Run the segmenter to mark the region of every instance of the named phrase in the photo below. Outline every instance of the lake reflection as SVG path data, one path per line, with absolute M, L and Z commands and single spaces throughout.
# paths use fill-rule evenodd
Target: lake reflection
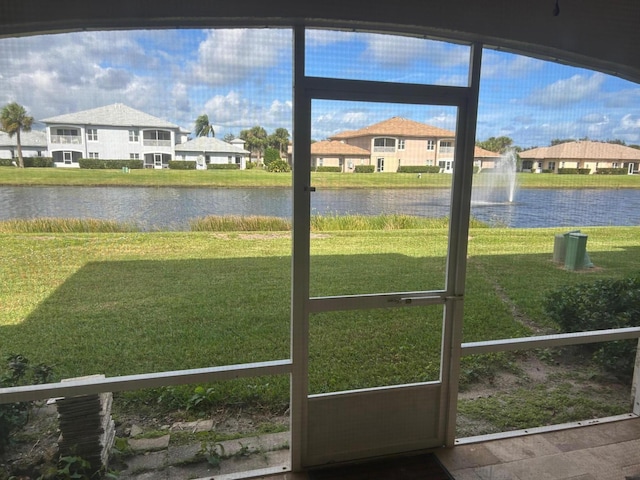
M 220 189 L 216 188 L 85 187 L 12 187 L 0 187 L 0 220 L 45 217 L 106 219 L 134 223 L 146 230 L 188 230 L 190 219 L 212 215 L 251 215 L 292 217 L 291 189 L 261 188 Z M 478 201 L 472 202 L 472 216 L 492 225 L 511 227 L 622 226 L 640 225 L 640 195 L 637 190 L 555 189 L 525 189 L 518 191 L 514 203 L 497 203 Z M 345 189 L 341 190 L 319 190 L 312 194 L 312 214 L 351 214 L 374 215 L 385 213 L 399 213 L 428 217 L 443 217 L 449 215 L 450 191 L 446 189 Z

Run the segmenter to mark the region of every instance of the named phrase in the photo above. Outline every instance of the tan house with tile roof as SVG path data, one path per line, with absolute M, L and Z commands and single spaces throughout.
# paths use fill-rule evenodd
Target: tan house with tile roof
M 377 172 L 396 172 L 399 166 L 439 165 L 445 171 L 451 171 L 453 163 L 455 140 L 454 132 L 400 117 L 395 117 L 354 131 L 346 131 L 330 137 L 330 140 L 337 141 L 366 150 L 369 154 L 370 164 L 374 165 Z
M 325 140 L 323 141 L 315 142 L 311 144 L 311 167 L 313 171 L 318 167 L 340 167 L 341 171 L 349 173 L 354 172 L 357 165 L 370 165 L 370 153 L 368 150 L 336 140 Z
M 557 174 L 559 169 L 570 168 L 589 169 L 591 174 L 596 173 L 598 169 L 609 168 L 624 168 L 630 173 L 638 173 L 640 169 L 640 150 L 618 144 L 590 141 L 574 141 L 547 147 L 543 147 L 527 150 L 519 153 L 522 160 L 522 167 L 524 171 L 530 171 L 539 173 L 543 171 L 550 171 Z

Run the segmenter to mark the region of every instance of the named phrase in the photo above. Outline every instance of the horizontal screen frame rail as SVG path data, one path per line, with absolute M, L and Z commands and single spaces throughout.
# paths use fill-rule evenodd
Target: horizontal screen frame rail
M 403 307 L 416 306 L 439 305 L 445 304 L 448 299 L 453 298 L 443 291 L 430 291 L 428 292 L 404 292 L 369 294 L 336 296 L 314 297 L 310 298 L 308 304 L 308 312 L 313 313 L 362 309 Z
M 558 347 L 569 345 L 574 345 L 640 338 L 640 327 L 628 327 L 622 328 L 580 332 L 576 332 L 548 335 L 474 342 L 464 343 L 461 346 L 461 355 L 465 356 L 487 354 L 505 351 L 526 350 L 530 349 Z
M 292 361 L 288 359 L 271 361 L 240 364 L 183 370 L 148 373 L 103 378 L 97 377 L 89 377 L 55 383 L 4 388 L 0 390 L 0 404 L 28 401 L 44 400 L 50 398 L 94 394 L 108 392 L 128 391 L 151 388 L 237 379 L 245 377 L 254 377 L 284 374 L 290 374 L 292 370 Z

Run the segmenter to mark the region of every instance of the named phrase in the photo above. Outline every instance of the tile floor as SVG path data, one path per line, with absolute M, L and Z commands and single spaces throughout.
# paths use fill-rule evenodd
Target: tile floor
M 451 449 L 445 449 L 435 452 L 455 480 L 640 480 L 640 418 L 626 420 L 546 433 L 457 446 Z M 270 480 L 309 480 L 305 473 L 288 473 L 264 478 Z

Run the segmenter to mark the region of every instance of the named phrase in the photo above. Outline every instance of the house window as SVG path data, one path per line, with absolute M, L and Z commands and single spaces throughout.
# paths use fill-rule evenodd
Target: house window
M 619 163 L 617 162 L 613 162 L 612 167 L 613 168 L 619 168 Z
M 97 129 L 87 129 L 87 140 L 90 141 L 96 141 L 98 140 Z
M 550 161 L 548 164 L 548 169 L 552 171 L 555 171 L 556 166 L 556 162 L 554 161 Z
M 384 159 L 382 156 L 381 158 L 377 158 L 377 166 L 376 171 L 379 172 L 383 172 L 384 170 Z
M 453 153 L 453 142 L 451 141 L 440 141 L 440 153 Z
M 139 153 L 130 153 L 130 159 L 139 159 Z
M 431 151 L 435 150 L 435 140 L 427 140 L 427 151 Z
M 233 158 L 230 154 L 228 157 L 228 162 L 229 164 L 233 163 Z
M 396 141 L 394 138 L 384 137 L 374 138 L 374 152 L 395 152 Z
M 323 158 L 318 158 L 317 161 L 317 166 L 319 167 L 323 166 Z
M 138 142 L 139 140 L 139 131 L 137 130 L 129 130 L 129 142 Z
M 399 139 L 398 142 L 398 150 L 405 150 L 405 139 Z
M 99 156 L 98 152 L 88 152 L 88 155 L 90 159 L 98 159 L 99 157 Z
M 560 164 L 560 168 L 565 168 L 565 162 L 561 162 Z

